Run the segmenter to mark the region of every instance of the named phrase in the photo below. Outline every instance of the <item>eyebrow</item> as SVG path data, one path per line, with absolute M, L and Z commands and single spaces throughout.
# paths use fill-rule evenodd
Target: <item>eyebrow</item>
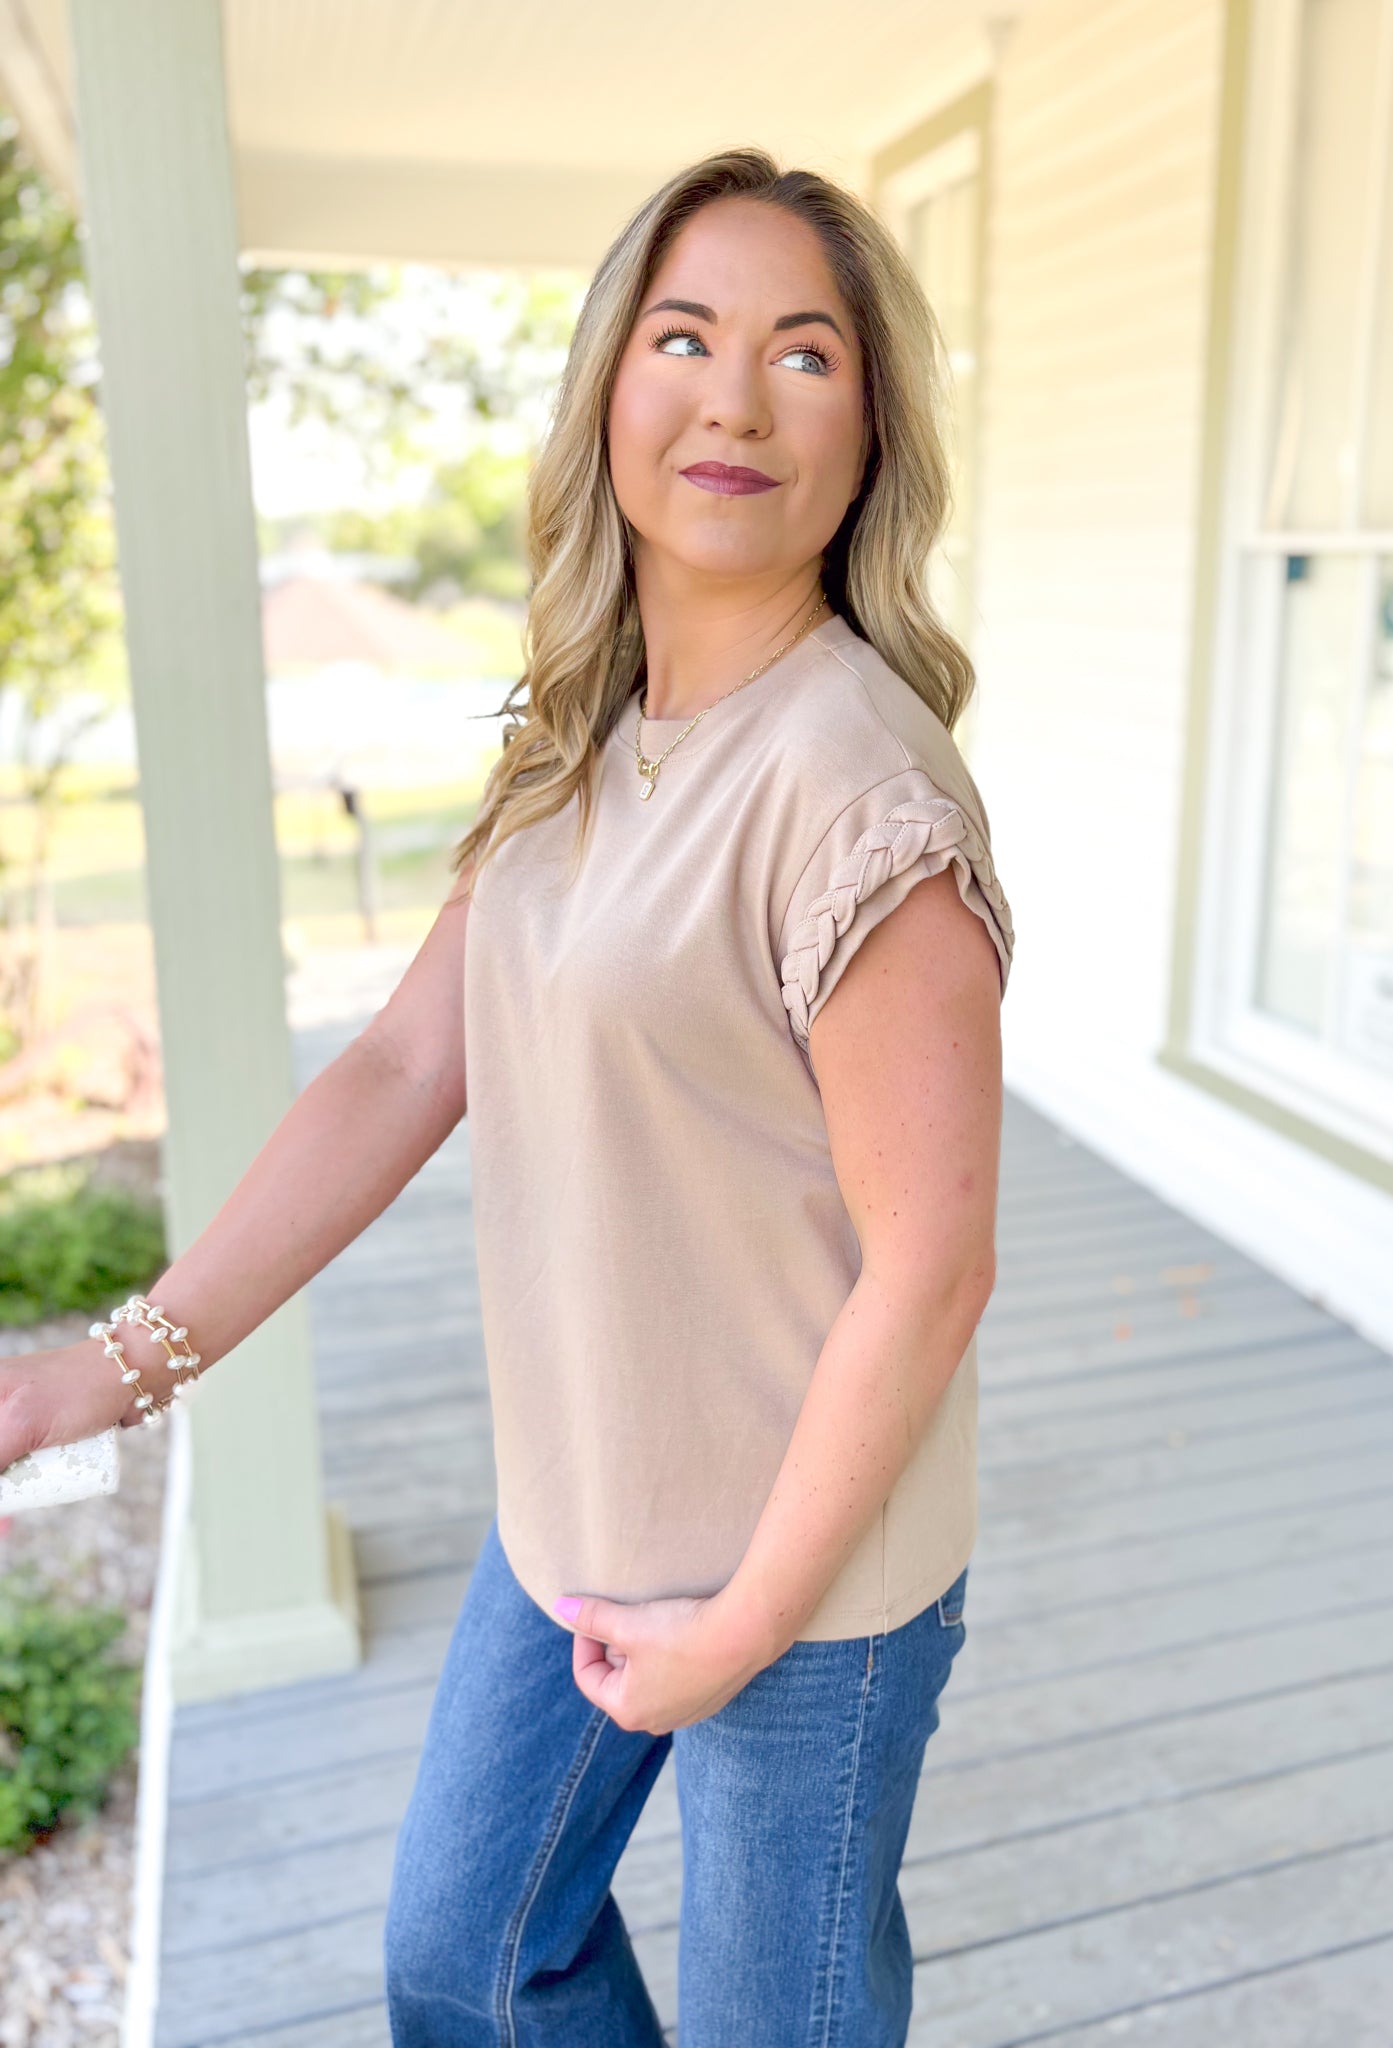
M 815 322 L 826 324 L 845 342 L 846 337 L 833 317 L 824 311 L 811 310 L 785 314 L 774 322 L 774 331 L 783 331 Z M 713 309 L 701 303 L 675 299 L 664 299 L 646 309 L 643 317 L 665 310 L 679 312 L 716 324 L 717 317 Z

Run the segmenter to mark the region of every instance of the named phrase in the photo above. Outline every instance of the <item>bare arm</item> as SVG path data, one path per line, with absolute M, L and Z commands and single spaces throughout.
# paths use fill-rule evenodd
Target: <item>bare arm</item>
M 899 907 L 870 933 L 811 1027 L 810 1040 L 837 1178 L 862 1247 L 862 1271 L 825 1341 L 779 1473 L 740 1565 L 718 1597 L 736 1637 L 752 1637 L 764 1658 L 776 1656 L 792 1642 L 902 1473 L 987 1304 L 995 1279 L 994 1237 L 1002 1109 L 999 971 L 995 949 L 980 919 L 960 899 L 951 868 L 914 886 Z
M 406 973 L 384 1007 L 335 1060 L 301 1091 L 207 1227 L 145 1291 L 177 1324 L 184 1324 L 206 1370 L 245 1339 L 361 1233 L 397 1196 L 460 1121 L 466 1109 L 463 1021 L 463 954 L 468 905 L 468 873 L 458 878 Z M 132 1394 L 99 1344 L 89 1338 L 74 1346 L 0 1362 L 0 1467 L 41 1444 L 70 1442 L 119 1422 L 127 1427 L 140 1419 Z M 163 1380 L 144 1372 L 145 1387 L 163 1392 L 165 1349 L 138 1326 L 122 1326 L 121 1340 L 131 1365 L 161 1369 Z
M 716 1594 L 627 1603 L 578 1594 L 561 1613 L 574 1629 L 573 1674 L 579 1689 L 623 1728 L 663 1733 L 709 1716 L 788 1649 L 894 1488 L 976 1327 L 995 1281 L 994 1233 L 1001 1122 L 1000 977 L 995 947 L 979 916 L 961 901 L 951 868 L 921 880 L 866 937 L 811 1025 L 809 1037 L 837 1179 L 861 1243 L 862 1270 L 825 1340 L 774 1483 L 738 1567 Z

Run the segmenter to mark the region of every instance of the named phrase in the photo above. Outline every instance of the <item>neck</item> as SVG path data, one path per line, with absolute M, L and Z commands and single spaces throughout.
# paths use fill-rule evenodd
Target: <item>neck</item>
M 636 590 L 645 643 L 647 672 L 645 716 L 656 719 L 686 719 L 711 706 L 794 636 L 818 600 L 821 581 L 821 560 L 755 585 L 700 582 L 653 561 L 648 550 L 641 550 L 636 563 Z M 825 622 L 831 610 L 825 609 L 814 624 Z

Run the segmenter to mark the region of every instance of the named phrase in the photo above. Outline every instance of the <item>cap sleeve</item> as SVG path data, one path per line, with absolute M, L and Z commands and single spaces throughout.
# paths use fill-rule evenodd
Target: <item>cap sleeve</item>
M 1004 995 L 1014 944 L 1010 910 L 992 862 L 985 825 L 916 766 L 875 785 L 848 805 L 825 832 L 796 883 L 783 920 L 778 943 L 783 1000 L 794 1039 L 806 1054 L 810 1027 L 855 952 L 870 931 L 900 903 L 918 881 L 933 876 L 951 862 L 961 899 L 984 921 L 996 947 Z

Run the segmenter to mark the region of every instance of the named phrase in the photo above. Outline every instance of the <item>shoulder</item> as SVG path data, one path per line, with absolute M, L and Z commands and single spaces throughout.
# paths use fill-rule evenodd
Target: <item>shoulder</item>
M 810 1025 L 866 935 L 923 879 L 952 864 L 962 900 L 982 919 L 997 949 L 1003 993 L 1015 945 L 1009 907 L 992 859 L 986 810 L 952 734 L 916 690 L 842 620 L 837 620 L 790 691 L 777 738 L 784 749 L 782 825 L 786 827 L 770 931 L 793 1035 L 806 1052 Z
M 827 829 L 840 810 L 876 787 L 913 771 L 919 787 L 926 782 L 961 809 L 983 838 L 989 832 L 985 805 L 953 735 L 916 689 L 840 616 L 818 637 L 814 655 L 789 694 L 778 740 L 808 824 Z

